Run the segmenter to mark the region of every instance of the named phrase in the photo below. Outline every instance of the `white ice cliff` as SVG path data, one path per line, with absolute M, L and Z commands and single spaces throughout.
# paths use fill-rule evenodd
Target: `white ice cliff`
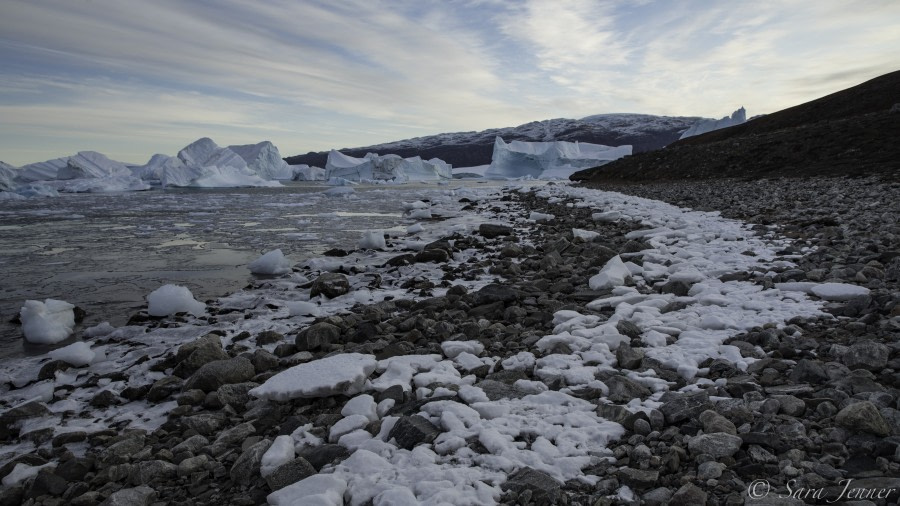
M 598 166 L 632 154 L 632 145 L 613 147 L 595 144 L 563 141 L 535 142 L 513 141 L 507 144 L 499 135 L 495 140 L 491 165 L 485 172 L 485 177 L 491 179 L 523 178 L 544 179 L 565 179 L 578 170 Z

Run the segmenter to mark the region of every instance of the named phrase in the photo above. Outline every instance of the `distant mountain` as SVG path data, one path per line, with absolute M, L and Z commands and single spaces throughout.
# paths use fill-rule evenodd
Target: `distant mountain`
M 534 142 L 559 140 L 572 142 L 577 141 L 611 146 L 632 145 L 635 153 L 658 149 L 677 140 L 683 132 L 703 118 L 697 117 L 672 117 L 635 114 L 601 114 L 578 119 L 568 119 L 562 118 L 531 122 L 516 127 L 498 128 L 475 132 L 446 133 L 363 147 L 341 149 L 341 153 L 360 158 L 370 151 L 382 154 L 397 154 L 403 157 L 420 156 L 424 159 L 439 158 L 456 167 L 476 166 L 490 163 L 495 137 L 500 136 L 507 141 L 516 140 Z M 285 159 L 290 165 L 305 164 L 324 167 L 328 152 L 311 152 L 304 155 L 291 156 Z
M 825 175 L 832 176 L 860 176 L 874 174 L 900 181 L 900 71 L 896 71 L 842 91 L 734 126 L 683 139 L 657 151 L 637 155 L 574 174 L 571 179 L 600 183 L 607 181 L 636 181 L 730 177 L 746 178 Z

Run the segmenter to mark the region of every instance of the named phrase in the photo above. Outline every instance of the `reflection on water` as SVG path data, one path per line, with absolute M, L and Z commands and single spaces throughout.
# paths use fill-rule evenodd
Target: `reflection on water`
M 0 358 L 26 353 L 19 327 L 10 323 L 26 299 L 58 298 L 76 304 L 87 311 L 86 326 L 106 320 L 118 326 L 146 305 L 145 296 L 165 283 L 187 285 L 199 300 L 211 299 L 242 288 L 251 276 L 245 265 L 267 251 L 278 248 L 296 262 L 336 247 L 354 248 L 362 230 L 377 229 L 402 231 L 413 222 L 402 217 L 401 203 L 445 192 L 449 188 L 432 185 L 357 186 L 351 198 L 323 196 L 321 192 L 328 188 L 318 183 L 289 183 L 281 188 L 215 189 L 180 189 L 114 194 L 65 194 L 57 198 L 0 203 L 0 264 L 4 278 L 0 286 Z M 305 205 L 316 211 L 306 214 L 293 214 Z

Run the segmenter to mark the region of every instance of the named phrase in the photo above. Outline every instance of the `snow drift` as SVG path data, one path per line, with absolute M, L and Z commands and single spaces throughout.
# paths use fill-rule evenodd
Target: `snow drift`
M 526 177 L 536 179 L 565 179 L 578 170 L 598 166 L 632 154 L 632 145 L 613 147 L 595 144 L 563 141 L 535 142 L 513 141 L 507 144 L 499 135 L 495 140 L 491 165 L 485 172 L 485 177 L 491 179 L 521 178 Z
M 693 125 L 680 136 L 681 139 L 706 133 L 712 131 L 738 125 L 746 122 L 746 111 L 744 107 L 733 112 L 731 116 L 717 120 L 711 119 L 704 119 L 699 121 Z
M 448 180 L 452 178 L 452 168 L 443 161 L 436 158 L 426 161 L 419 157 L 403 158 L 398 155 L 390 154 L 381 156 L 376 153 L 369 153 L 363 158 L 355 158 L 333 150 L 328 155 L 325 170 L 326 179 L 341 178 L 353 181 L 360 181 L 391 180 L 395 182 Z

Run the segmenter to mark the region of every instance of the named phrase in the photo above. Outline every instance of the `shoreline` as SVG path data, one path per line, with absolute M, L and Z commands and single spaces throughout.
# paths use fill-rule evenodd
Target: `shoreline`
M 890 264 L 881 269 L 882 287 L 869 269 L 875 293 L 864 307 L 859 301 L 827 302 L 826 309 L 849 315 L 837 322 L 807 316 L 728 337 L 737 355 L 700 362 L 694 376 L 643 354 L 672 343 L 647 343 L 648 330 L 628 320 L 615 323 L 617 347 L 603 355 L 576 339 L 545 339 L 567 324 L 570 337 L 591 332 L 573 313 L 597 325 L 617 314 L 618 306 L 591 305 L 595 300 L 627 297 L 631 293 L 588 289 L 589 280 L 615 254 L 637 262 L 650 247 L 640 236 L 625 238 L 641 226 L 631 221 L 593 222 L 591 205 L 583 206 L 548 185 L 546 198 L 510 191 L 492 200 L 461 193 L 438 205 L 455 211 L 460 226 L 414 251 L 351 256 L 356 261 L 342 269 L 358 299 L 337 304 L 324 303 L 319 318 L 291 316 L 284 302 L 315 285 L 313 273 L 258 282 L 255 289 L 220 298 L 204 326 L 227 326 L 199 335 L 190 317 L 155 320 L 154 341 L 134 350 L 147 359 L 124 355 L 103 369 L 43 371 L 45 376 L 71 381 L 65 392 L 94 387 L 90 405 L 110 411 L 139 402 L 161 426 L 140 432 L 141 421 L 112 431 L 98 423 L 63 433 L 39 424 L 20 438 L 12 437 L 7 426 L 22 423 L 7 410 L 2 417 L 6 439 L 51 443 L 19 463 L 55 462 L 24 487 L 7 488 L 0 498 L 43 498 L 35 504 L 94 504 L 123 492 L 175 504 L 260 504 L 275 487 L 258 472 L 273 443 L 285 436 L 319 442 L 278 466 L 276 485 L 288 485 L 307 475 L 345 477 L 362 468 L 357 455 L 397 456 L 386 441 L 410 437 L 426 470 L 441 458 L 421 453 L 422 443 L 450 455 L 461 449 L 486 472 L 484 497 L 506 503 L 575 504 L 638 499 L 651 505 L 677 499 L 685 503 L 736 501 L 754 479 L 771 479 L 773 487 L 784 486 L 790 478 L 803 479 L 807 489 L 830 487 L 846 460 L 885 452 L 873 429 L 900 435 L 900 416 L 893 418 L 898 397 L 892 366 L 900 367 L 899 347 L 889 339 L 897 301 L 875 304 L 897 281 Z M 515 410 L 539 397 L 549 403 L 555 392 L 568 398 L 562 405 L 586 418 L 581 427 L 597 439 L 563 455 L 571 467 L 554 477 L 552 469 L 495 462 L 487 457 L 513 451 L 519 442 L 487 437 L 490 428 L 452 443 L 445 435 L 457 430 L 433 409 L 440 402 L 466 406 L 489 421 L 489 404 Z M 371 354 L 380 362 L 361 395 L 371 394 L 374 412 L 345 409 L 353 395 L 336 394 L 287 401 L 257 400 L 247 392 L 289 367 L 347 353 Z M 734 279 L 768 288 L 779 282 L 800 282 L 822 262 L 823 249 L 853 248 L 845 240 L 814 244 L 810 237 L 836 226 L 825 220 L 808 231 L 786 219 L 780 233 L 795 237 L 795 249 L 783 249 L 767 264 L 778 264 L 781 272 L 745 270 Z M 885 426 L 849 427 L 834 420 L 851 405 L 850 398 L 874 407 Z M 676 202 L 697 194 L 698 188 L 686 183 L 682 192 L 657 188 L 632 191 Z M 809 203 L 822 196 L 825 183 L 815 181 L 809 190 L 789 187 L 783 191 L 806 197 L 809 220 L 821 218 Z M 702 205 L 721 208 L 740 187 L 724 182 Z M 591 378 L 578 379 L 574 361 L 550 374 L 549 358 L 578 356 L 578 367 L 591 369 Z M 140 340 L 145 332 L 122 330 L 93 339 L 96 343 Z M 408 375 L 405 388 L 375 388 L 391 371 Z M 885 358 L 877 375 L 855 358 L 860 351 Z M 885 453 L 874 467 L 888 474 L 899 470 L 897 457 Z M 391 357 L 432 356 L 431 362 L 391 367 Z M 876 196 L 889 190 L 860 187 L 832 182 L 844 191 Z M 725 212 L 779 222 L 741 200 L 746 209 Z M 309 264 L 328 271 L 347 257 L 325 257 Z M 522 442 L 533 451 L 560 449 L 529 436 Z M 599 241 L 572 238 L 575 227 L 601 233 Z M 372 491 L 343 479 L 354 499 Z M 484 220 L 513 227 L 478 230 Z M 221 360 L 230 364 L 219 372 L 203 365 Z M 554 214 L 549 221 L 528 222 L 524 217 Z M 48 413 L 32 405 L 30 418 L 44 418 Z M 867 230 L 860 249 L 877 243 Z M 460 431 L 471 430 L 476 422 L 462 418 Z M 859 284 L 858 271 L 838 275 Z M 803 241 L 821 251 L 802 253 Z M 142 371 L 136 375 L 119 370 L 122 365 Z M 771 187 L 756 196 L 776 198 Z M 447 473 L 469 487 L 474 481 Z M 834 350 L 833 340 L 853 346 Z M 649 283 L 640 292 L 659 293 Z M 683 286 L 668 286 L 677 298 Z M 13 470 L 8 461 L 0 475 Z

